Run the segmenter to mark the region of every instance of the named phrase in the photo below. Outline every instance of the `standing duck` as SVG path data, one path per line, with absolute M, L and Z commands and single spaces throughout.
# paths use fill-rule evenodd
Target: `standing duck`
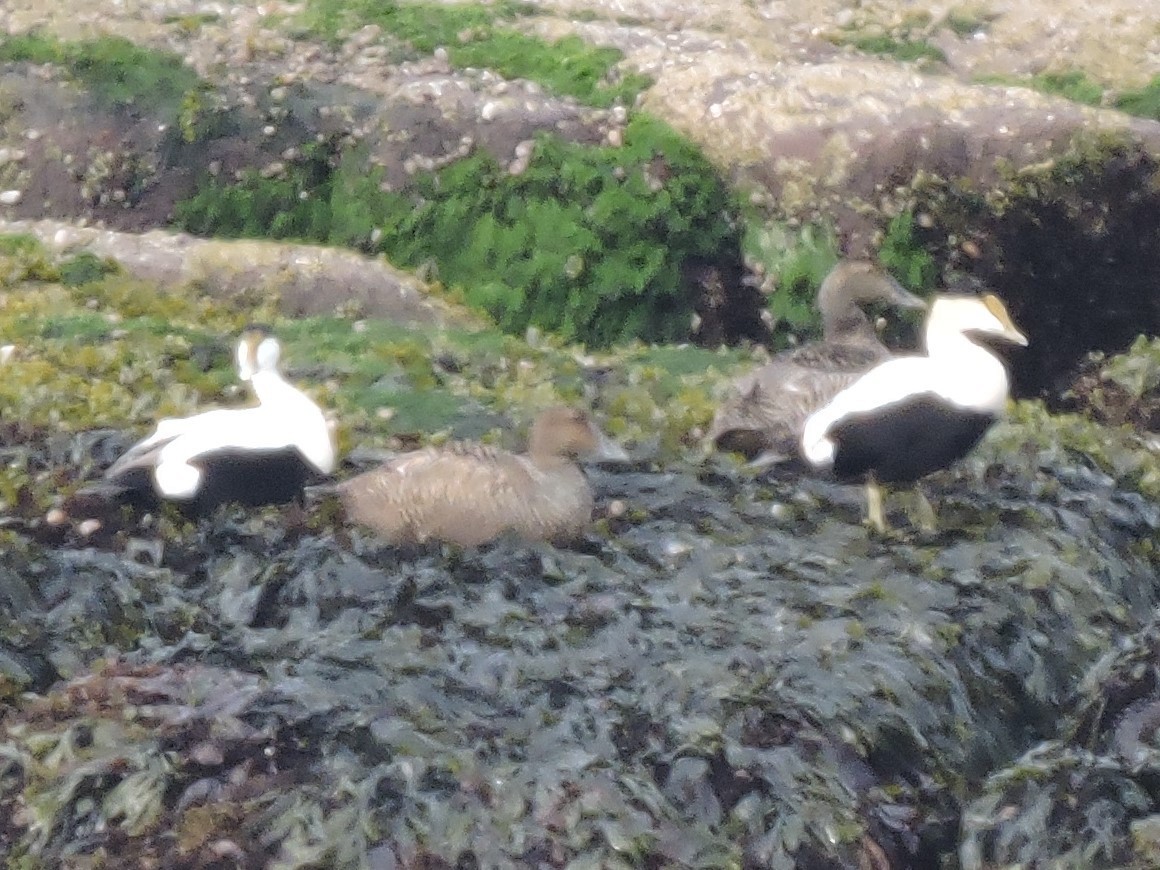
M 1003 303 L 993 293 L 980 296 L 939 295 L 931 304 L 924 335 L 926 354 L 893 358 L 872 368 L 806 419 L 802 440 L 802 454 L 814 468 L 830 469 L 841 480 L 865 480 L 869 523 L 880 532 L 886 531 L 879 483 L 912 483 L 931 472 L 948 466 L 969 452 L 1005 410 L 1010 388 L 1005 364 L 983 342 L 992 341 L 1025 346 L 1028 340 L 1014 325 Z M 933 525 L 933 511 L 919 492 L 928 525 Z
M 623 449 L 603 435 L 583 411 L 558 406 L 540 413 L 532 425 L 526 454 L 515 454 L 475 443 L 461 442 L 406 453 L 337 486 L 348 518 L 371 529 L 387 541 L 398 544 L 439 541 L 465 546 L 477 546 L 510 532 L 526 540 L 560 543 L 579 538 L 590 521 L 595 500 L 576 459 L 586 457 L 616 460 L 628 459 Z
M 715 414 L 708 437 L 717 449 L 739 452 L 765 466 L 797 457 L 803 422 L 816 409 L 874 365 L 890 357 L 892 353 L 880 341 L 872 323 L 859 306 L 877 301 L 909 309 L 925 308 L 925 301 L 910 293 L 870 261 L 840 261 L 825 278 L 814 301 L 822 316 L 823 339 L 780 353 L 762 367 L 739 378 L 730 397 Z
M 236 502 L 249 506 L 289 502 L 301 498 L 305 482 L 314 475 L 329 475 L 336 466 L 336 450 L 330 426 L 316 403 L 285 379 L 279 371 L 281 343 L 264 328 L 255 326 L 245 329 L 235 351 L 239 379 L 250 383 L 259 403 L 255 407 L 207 411 L 190 417 L 161 419 L 153 433 L 135 445 L 109 467 L 104 478 L 131 499 L 170 500 L 192 515 L 209 513 L 221 503 Z

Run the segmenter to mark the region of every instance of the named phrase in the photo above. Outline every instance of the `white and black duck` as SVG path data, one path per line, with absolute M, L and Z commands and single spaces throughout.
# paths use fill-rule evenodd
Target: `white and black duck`
M 936 297 L 930 308 L 924 335 L 926 354 L 899 357 L 877 364 L 806 419 L 802 439 L 802 455 L 814 468 L 831 470 L 841 480 L 863 480 L 867 487 L 868 521 L 881 532 L 885 527 L 879 483 L 912 483 L 932 472 L 950 465 L 973 449 L 992 424 L 1004 414 L 1010 390 L 1005 363 L 987 346 L 987 342 L 1027 345 L 1027 338 L 1017 329 L 1002 302 L 991 293 L 980 296 L 948 295 Z
M 279 369 L 281 350 L 280 341 L 261 326 L 245 329 L 235 351 L 239 379 L 250 383 L 258 404 L 247 408 L 212 410 L 187 417 L 160 420 L 152 434 L 136 444 L 108 468 L 104 478 L 130 500 L 170 500 L 192 514 L 204 514 L 229 501 L 251 506 L 291 502 L 301 498 L 304 485 L 313 478 L 332 473 L 336 464 L 336 448 L 331 428 L 318 404 L 284 378 Z

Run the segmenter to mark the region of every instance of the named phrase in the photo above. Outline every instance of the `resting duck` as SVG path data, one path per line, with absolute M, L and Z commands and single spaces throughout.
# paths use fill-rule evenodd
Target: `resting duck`
M 319 406 L 284 378 L 278 369 L 281 352 L 280 342 L 264 328 L 254 326 L 244 330 L 236 349 L 238 377 L 250 384 L 259 402 L 256 407 L 208 411 L 185 418 L 162 419 L 152 434 L 136 444 L 108 468 L 104 477 L 127 497 L 173 501 L 189 514 L 204 514 L 229 501 L 249 506 L 290 502 L 301 498 L 305 482 L 315 475 L 328 475 L 336 468 L 336 450 L 331 429 Z
M 716 413 L 707 437 L 717 449 L 739 452 L 762 466 L 796 458 L 804 419 L 872 366 L 890 357 L 892 352 L 884 346 L 860 305 L 881 302 L 909 309 L 925 308 L 925 301 L 905 290 L 900 284 L 868 260 L 840 261 L 828 274 L 819 289 L 815 303 L 822 316 L 823 339 L 777 354 L 768 364 L 739 378 L 730 397 Z
M 337 486 L 349 519 L 367 527 L 389 542 L 400 544 L 436 541 L 475 547 L 510 532 L 526 540 L 562 543 L 579 538 L 590 521 L 594 503 L 592 493 L 576 459 L 586 457 L 614 460 L 628 459 L 624 450 L 602 434 L 583 411 L 559 406 L 540 413 L 531 428 L 527 453 L 519 455 L 476 443 L 460 442 L 406 453 Z
M 945 468 L 969 452 L 997 419 L 1004 414 L 1010 388 L 1005 364 L 983 342 L 993 341 L 1025 346 L 1028 340 L 1014 325 L 1003 303 L 991 293 L 980 296 L 939 295 L 931 304 L 924 335 L 926 354 L 900 357 L 881 362 L 835 396 L 806 420 L 802 438 L 802 456 L 817 469 L 830 469 L 840 479 L 866 481 L 868 521 L 879 532 L 886 530 L 879 483 L 911 483 L 938 469 Z M 920 494 L 929 522 L 933 526 L 933 512 Z

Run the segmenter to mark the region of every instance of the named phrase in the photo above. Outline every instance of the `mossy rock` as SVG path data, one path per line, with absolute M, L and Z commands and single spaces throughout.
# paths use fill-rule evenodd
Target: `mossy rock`
M 659 121 L 642 114 L 629 120 L 623 147 L 584 146 L 544 135 L 537 140 L 526 170 L 513 175 L 484 152 L 458 161 L 441 170 L 418 177 L 407 193 L 382 193 L 380 171 L 366 166 L 365 155 L 323 146 L 309 149 L 285 178 L 267 179 L 254 173 L 235 185 L 206 181 L 199 193 L 177 207 L 180 226 L 200 234 L 266 236 L 355 245 L 384 253 L 400 265 L 424 267 L 470 304 L 490 314 L 505 330 L 519 335 L 531 325 L 598 349 L 630 339 L 669 341 L 694 337 L 693 316 L 703 323 L 695 338 L 707 344 L 764 337 L 758 293 L 741 285 L 740 239 L 733 196 L 701 153 Z
M 930 260 L 944 280 L 958 273 L 1001 295 L 1031 343 L 1011 359 L 1015 395 L 1044 397 L 1055 404 L 1070 386 L 1078 365 L 1090 351 L 1122 352 L 1141 334 L 1160 333 L 1160 294 L 1156 294 L 1154 276 L 1160 273 L 1160 159 L 1131 135 L 1101 134 L 1079 138 L 1065 155 L 1032 168 L 1006 170 L 1002 180 L 987 190 L 953 180 L 927 177 L 915 183 L 911 193 L 908 257 Z

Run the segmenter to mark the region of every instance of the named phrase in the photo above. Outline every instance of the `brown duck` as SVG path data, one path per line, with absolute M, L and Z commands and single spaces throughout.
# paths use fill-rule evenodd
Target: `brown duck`
M 542 412 L 531 426 L 527 454 L 516 454 L 470 442 L 457 442 L 407 453 L 339 485 L 338 492 L 349 519 L 371 529 L 392 543 L 448 542 L 462 546 L 476 546 L 510 532 L 524 539 L 561 543 L 578 538 L 590 522 L 594 501 L 585 476 L 574 460 L 585 457 L 624 461 L 628 454 L 600 431 L 583 411 L 559 406 Z
M 772 464 L 797 457 L 802 428 L 807 417 L 871 367 L 891 357 L 891 351 L 881 343 L 873 325 L 860 306 L 878 301 L 904 308 L 925 308 L 924 300 L 911 294 L 871 262 L 863 260 L 840 261 L 826 276 L 814 301 L 822 316 L 823 339 L 780 353 L 767 364 L 739 378 L 729 399 L 718 409 L 707 437 L 717 449 L 739 452 L 761 464 Z

